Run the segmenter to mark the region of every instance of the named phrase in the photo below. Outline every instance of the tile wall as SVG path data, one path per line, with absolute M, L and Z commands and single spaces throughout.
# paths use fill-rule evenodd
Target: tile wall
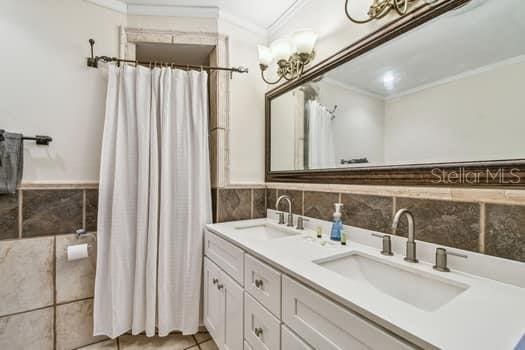
M 77 239 L 73 232 L 85 226 L 89 231 L 95 231 L 98 195 L 96 186 L 81 187 L 73 186 L 69 188 L 23 188 L 15 195 L 0 195 L 0 300 L 0 349 L 75 349 L 87 346 L 91 349 L 139 349 L 148 347 L 178 349 L 216 349 L 207 332 L 186 338 L 176 334 L 163 338 L 148 338 L 140 336 L 125 336 L 112 340 L 92 336 L 92 311 L 96 245 L 90 238 Z M 340 186 L 274 183 L 258 186 L 219 188 L 212 191 L 214 222 L 220 222 L 265 217 L 266 208 L 274 209 L 276 198 L 285 193 L 292 199 L 292 209 L 295 214 L 330 220 L 333 212 L 333 202 L 344 202 L 343 220 L 346 224 L 391 234 L 391 221 L 396 210 L 405 206 L 414 212 L 416 221 L 417 239 L 525 262 L 525 191 L 407 188 L 360 186 Z M 72 262 L 66 260 L 66 247 L 70 244 L 85 242 L 93 245 L 91 258 Z M 398 234 L 406 234 L 406 223 L 402 223 Z
M 266 208 L 275 209 L 275 203 L 278 196 L 286 194 L 291 198 L 293 213 L 325 220 L 331 220 L 334 209 L 333 203 L 343 202 L 343 220 L 345 224 L 390 234 L 394 214 L 399 209 L 408 207 L 415 215 L 417 239 L 446 246 L 478 252 L 509 259 L 525 262 L 525 190 L 483 190 L 463 189 L 455 190 L 436 188 L 408 188 L 361 186 L 343 186 L 274 183 L 266 185 L 266 190 L 259 188 L 227 188 L 215 189 L 214 216 L 218 222 L 264 217 L 262 193 L 266 195 Z M 407 228 L 404 218 L 397 233 L 406 236 Z M 283 205 L 280 210 L 288 209 Z
M 217 349 L 207 332 L 198 333 L 194 336 L 183 336 L 177 333 L 160 339 L 126 335 L 114 340 L 92 336 L 92 315 L 96 253 L 96 242 L 90 237 L 77 239 L 74 233 L 77 229 L 85 227 L 90 231 L 96 231 L 98 191 L 95 187 L 70 186 L 72 188 L 54 188 L 22 189 L 15 195 L 0 195 L 0 349 L 12 350 L 25 349 L 51 350 L 90 349 L 175 349 L 210 350 Z M 69 244 L 87 243 L 91 245 L 89 258 L 75 261 L 67 261 L 66 248 Z

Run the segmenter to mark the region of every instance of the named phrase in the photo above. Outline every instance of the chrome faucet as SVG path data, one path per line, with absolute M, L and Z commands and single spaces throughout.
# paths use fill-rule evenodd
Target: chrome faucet
M 415 230 L 415 224 L 413 214 L 407 209 L 400 209 L 395 215 L 392 227 L 393 233 L 395 234 L 397 230 L 399 223 L 400 219 L 404 214 L 407 218 L 408 222 L 408 239 L 406 245 L 406 255 L 404 259 L 409 262 L 417 263 L 418 261 L 416 257 L 416 253 Z
M 288 204 L 288 211 L 287 226 L 292 227 L 293 227 L 293 223 L 292 204 L 289 196 L 285 195 L 282 195 L 277 199 L 275 207 L 277 211 L 279 207 L 280 201 L 284 199 Z M 284 220 L 281 220 L 280 218 L 279 224 L 284 224 Z

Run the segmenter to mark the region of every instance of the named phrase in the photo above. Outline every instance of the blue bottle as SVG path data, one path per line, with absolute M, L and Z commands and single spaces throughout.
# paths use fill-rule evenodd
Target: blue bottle
M 343 226 L 341 218 L 342 214 L 341 213 L 341 208 L 343 207 L 343 203 L 335 203 L 335 211 L 333 215 L 333 223 L 330 236 L 330 239 L 336 241 L 340 241 L 341 239 L 341 233 L 343 230 Z

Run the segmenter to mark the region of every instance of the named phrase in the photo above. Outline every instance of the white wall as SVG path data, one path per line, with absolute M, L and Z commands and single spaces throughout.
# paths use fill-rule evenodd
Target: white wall
M 233 78 L 230 83 L 231 94 L 230 103 L 231 110 L 229 139 L 230 151 L 230 180 L 231 184 L 255 183 L 264 183 L 264 137 L 265 133 L 264 112 L 264 103 L 265 83 L 260 79 L 257 52 L 257 43 L 266 43 L 266 38 L 248 31 L 230 22 L 219 19 L 218 25 L 219 33 L 229 36 L 230 54 L 230 66 L 246 66 L 249 70 L 249 74 L 234 74 Z
M 251 72 L 247 75 L 235 74 L 231 82 L 230 183 L 264 182 L 264 97 L 265 87 L 258 75 L 256 43 L 265 43 L 267 39 L 228 22 L 211 18 L 196 18 L 141 16 L 130 16 L 80 0 L 44 0 L 40 1 L 4 1 L 0 13 L 0 41 L 3 45 L 0 60 L 0 128 L 29 135 L 40 134 L 50 135 L 54 139 L 49 147 L 40 147 L 26 142 L 24 182 L 45 181 L 97 181 L 98 177 L 105 105 L 106 75 L 104 69 L 96 70 L 86 67 L 85 59 L 89 54 L 88 38 L 95 38 L 95 54 L 119 56 L 119 26 L 199 32 L 219 32 L 230 37 L 230 64 L 247 66 Z
M 401 97 L 386 104 L 385 129 L 385 162 L 412 162 L 410 161 L 425 162 L 502 159 L 525 158 L 525 119 L 523 115 L 525 108 L 525 100 L 523 96 L 523 77 L 525 77 L 525 62 L 508 65 Z
M 53 141 L 49 147 L 35 145 L 26 141 L 24 153 L 25 160 L 24 181 L 94 181 L 98 180 L 100 149 L 104 116 L 106 79 L 103 71 L 87 68 L 85 59 L 89 54 L 88 38 L 96 39 L 96 50 L 99 54 L 118 55 L 119 39 L 118 26 L 125 23 L 125 15 L 76 0 L 42 0 L 38 1 L 3 1 L 0 13 L 0 128 L 29 135 L 41 134 L 53 136 Z
M 325 79 L 318 83 L 320 87 L 320 102 L 330 110 L 333 110 L 334 105 L 338 105 L 332 125 L 333 129 L 336 163 L 337 165 L 341 159 L 367 158 L 370 163 L 382 163 L 384 158 L 383 150 L 384 130 L 384 116 L 385 108 L 384 101 L 380 98 L 375 97 L 353 90 L 343 87 L 330 79 Z
M 296 123 L 295 118 L 297 114 L 296 110 L 297 106 L 295 93 L 297 92 L 295 89 L 284 94 L 273 100 L 271 106 L 272 110 L 271 131 L 272 142 L 271 145 L 271 170 L 276 171 L 291 170 L 295 169 L 296 159 L 295 151 L 296 133 Z M 304 129 L 303 136 L 304 138 Z

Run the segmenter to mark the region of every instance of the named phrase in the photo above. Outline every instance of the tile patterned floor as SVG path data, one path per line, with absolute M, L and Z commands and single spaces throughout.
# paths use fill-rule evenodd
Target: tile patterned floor
M 212 339 L 208 332 L 201 332 L 190 336 L 183 336 L 180 334 L 171 334 L 166 337 L 153 337 L 124 335 L 115 340 L 107 340 L 76 349 L 79 350 L 136 350 L 134 349 L 153 350 L 218 350 L 218 348 Z

